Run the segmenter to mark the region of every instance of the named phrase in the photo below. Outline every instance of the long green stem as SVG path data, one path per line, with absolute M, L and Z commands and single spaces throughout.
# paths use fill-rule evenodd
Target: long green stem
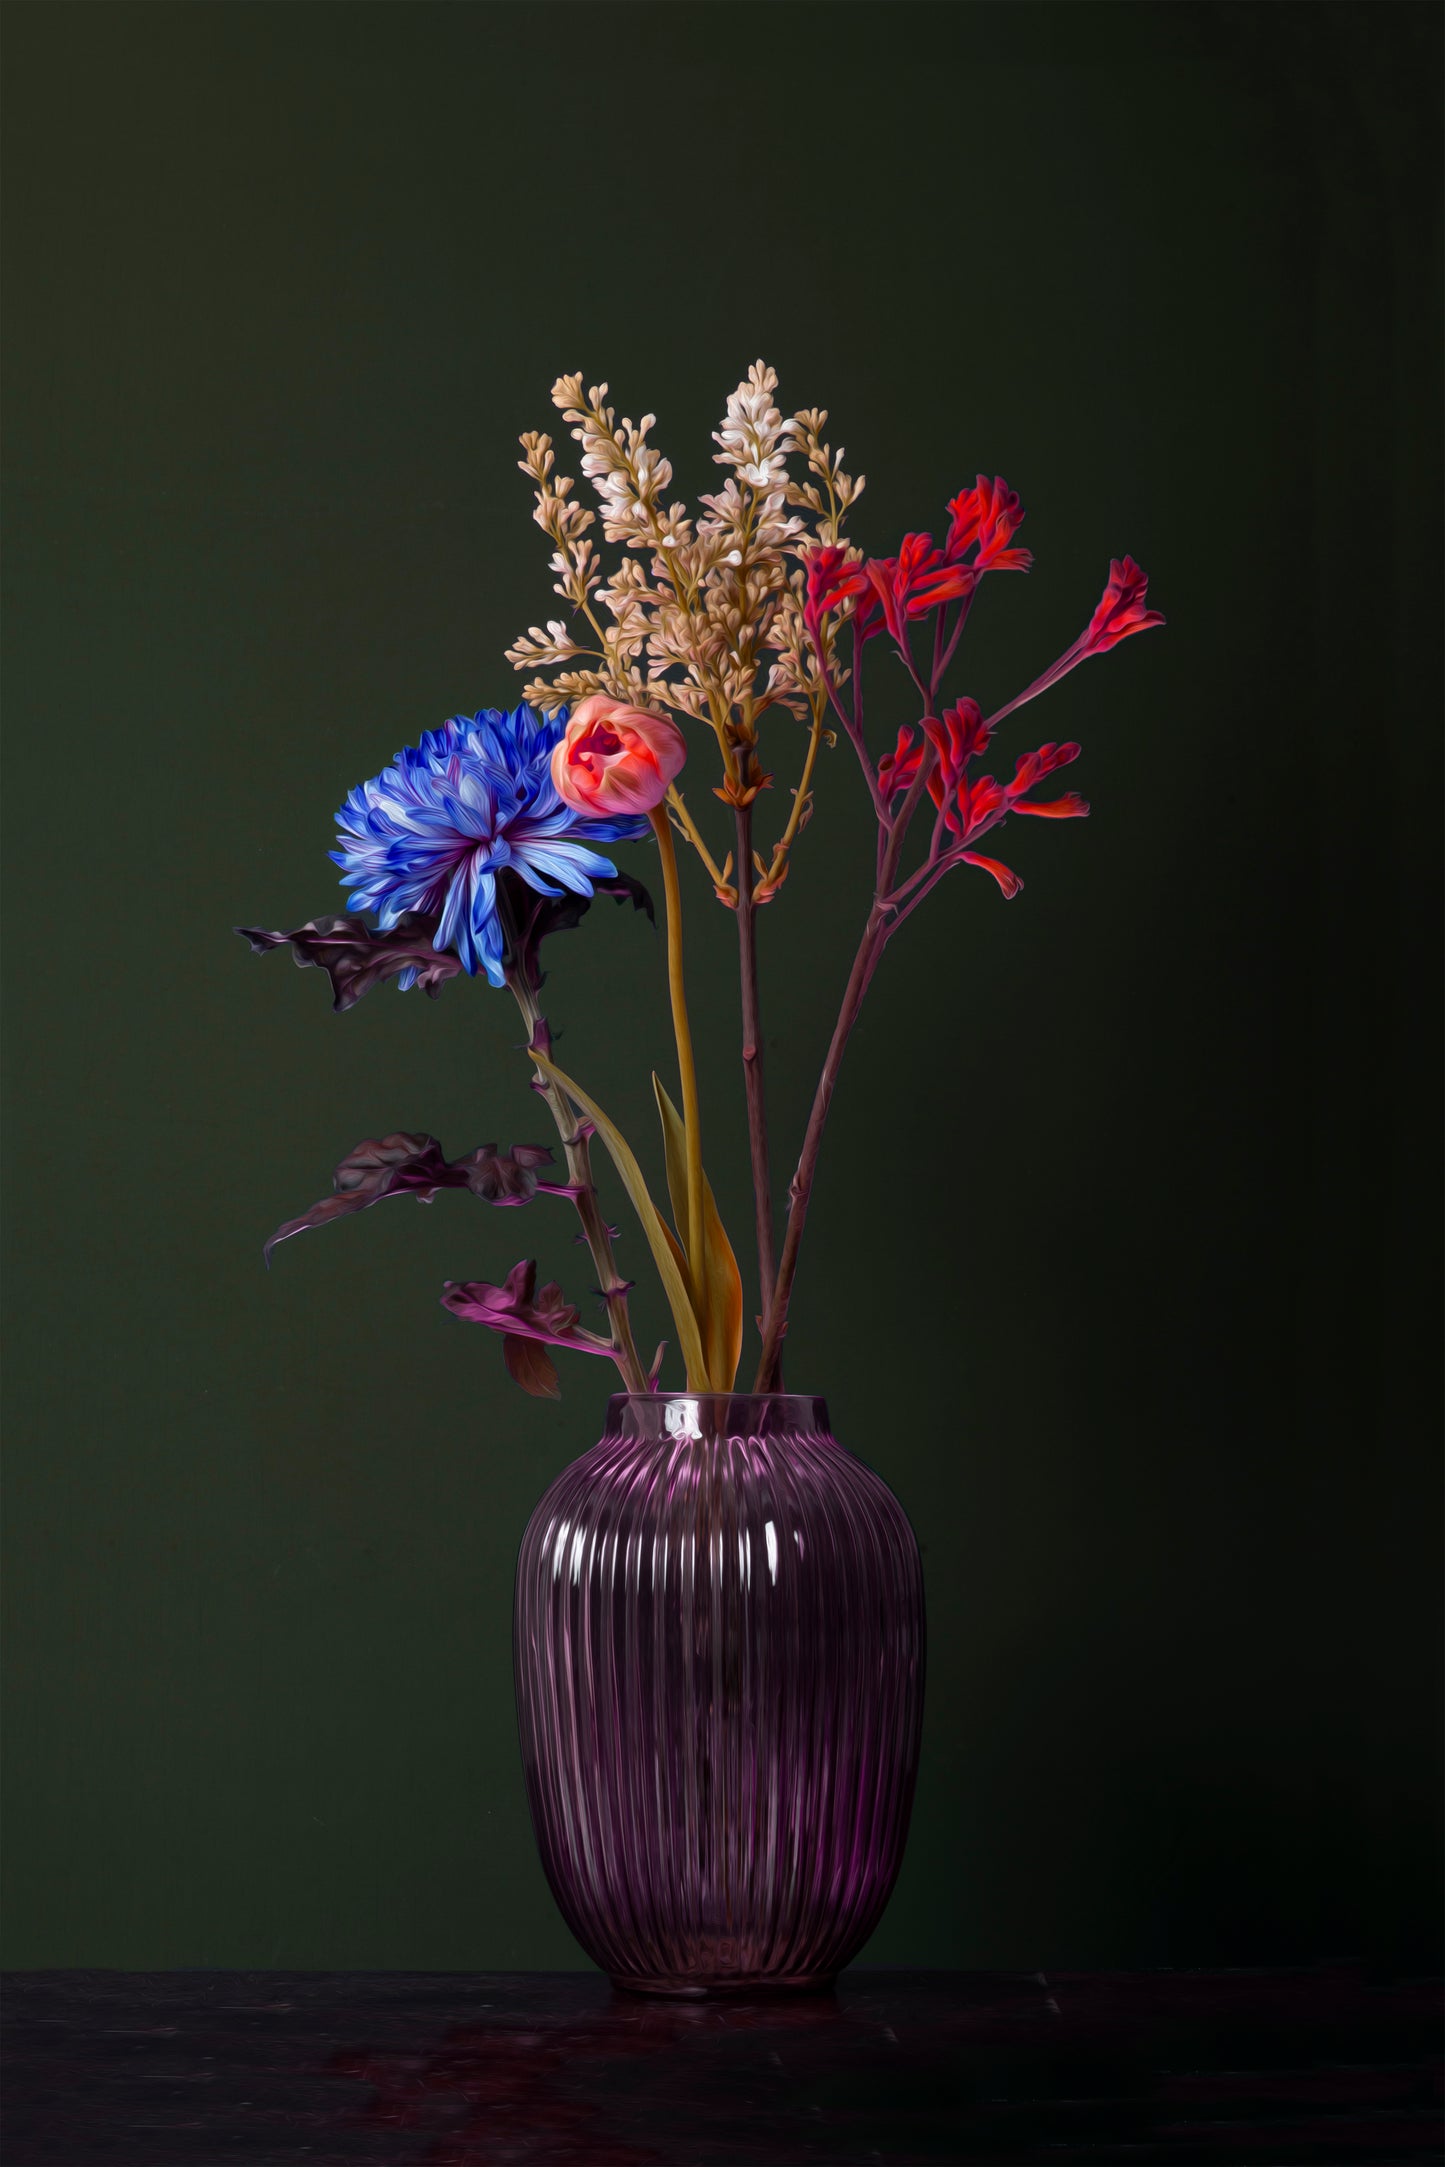
M 686 1004 L 682 943 L 681 898 L 672 828 L 665 806 L 657 806 L 649 816 L 657 838 L 662 866 L 667 926 L 668 975 L 686 1133 L 687 1253 L 694 1298 L 700 1298 L 704 1287 L 703 1180 L 699 1096 Z

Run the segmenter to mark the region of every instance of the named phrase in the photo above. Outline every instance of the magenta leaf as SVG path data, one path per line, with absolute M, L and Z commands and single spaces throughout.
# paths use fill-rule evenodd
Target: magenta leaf
M 527 1203 L 540 1190 L 569 1195 L 567 1187 L 540 1182 L 536 1169 L 551 1162 L 552 1154 L 546 1147 L 522 1145 L 500 1153 L 495 1145 L 484 1145 L 454 1162 L 447 1161 L 436 1138 L 423 1133 L 395 1132 L 379 1139 L 366 1139 L 345 1156 L 333 1175 L 333 1194 L 278 1228 L 265 1245 L 263 1254 L 268 1265 L 275 1246 L 289 1237 L 367 1208 L 390 1196 L 411 1194 L 420 1202 L 429 1202 L 441 1188 L 466 1188 L 483 1200 L 503 1207 Z
M 319 967 L 325 971 L 332 986 L 334 1012 L 346 1012 L 374 987 L 389 978 L 407 974 L 406 984 L 419 984 L 432 999 L 438 996 L 442 983 L 461 972 L 462 966 L 455 953 L 435 950 L 433 940 L 438 921 L 434 915 L 408 911 L 389 932 L 374 931 L 360 916 L 325 916 L 288 932 L 241 926 L 234 929 L 259 954 L 290 944 L 297 967 Z
M 579 1311 L 567 1301 L 553 1281 L 536 1290 L 536 1260 L 524 1260 L 515 1265 L 501 1286 L 486 1282 L 445 1283 L 442 1304 L 454 1315 L 506 1334 L 581 1351 L 612 1355 L 611 1342 L 579 1326 Z

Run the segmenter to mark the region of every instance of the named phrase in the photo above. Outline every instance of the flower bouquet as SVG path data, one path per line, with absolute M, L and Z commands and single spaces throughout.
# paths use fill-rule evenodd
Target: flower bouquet
M 1059 659 L 993 713 L 945 691 L 968 619 L 989 574 L 1029 569 L 1017 494 L 983 475 L 949 501 L 944 536 L 908 533 L 890 558 L 869 556 L 848 531 L 863 486 L 825 439 L 825 411 L 780 412 L 775 372 L 758 361 L 730 397 L 715 443 L 724 482 L 694 513 L 668 497 L 673 468 L 651 442 L 656 417 L 618 420 L 602 386 L 564 375 L 552 389 L 598 504 L 585 506 L 546 433 L 520 439 L 564 615 L 533 626 L 506 654 L 529 677 L 520 706 L 452 717 L 345 799 L 336 851 L 350 910 L 285 932 L 238 928 L 258 951 L 289 945 L 298 964 L 326 970 L 338 1012 L 387 979 L 432 995 L 463 973 L 510 992 L 524 1017 L 530 1081 L 554 1121 L 559 1146 L 484 1144 L 452 1160 L 430 1134 L 394 1133 L 359 1143 L 336 1167 L 332 1193 L 277 1229 L 266 1247 L 394 1196 L 459 1188 L 508 1210 L 552 1196 L 573 1208 L 596 1276 L 593 1320 L 526 1258 L 500 1278 L 447 1284 L 444 1307 L 497 1333 L 509 1375 L 531 1394 L 558 1395 L 557 1348 L 607 1358 L 620 1374 L 603 1439 L 553 1483 L 525 1531 L 518 1563 L 515 1656 L 524 1767 L 542 1859 L 564 1917 L 620 1985 L 671 1994 L 814 1985 L 830 1980 L 873 1930 L 900 1866 L 917 1759 L 923 1687 L 923 1597 L 916 1541 L 887 1486 L 832 1438 L 823 1401 L 782 1389 L 788 1315 L 829 1110 L 849 1036 L 888 943 L 950 872 L 981 871 L 1011 900 L 1023 883 L 985 844 L 1010 816 L 1066 821 L 1089 812 L 1079 793 L 1046 794 L 1081 747 L 1053 740 L 1019 754 L 1007 782 L 981 769 L 999 725 L 1086 660 L 1161 622 L 1133 559 L 1116 560 L 1088 625 Z M 757 953 L 757 914 L 780 898 L 812 815 L 820 772 L 842 738 L 852 747 L 877 823 L 873 865 L 860 880 L 861 934 L 787 1188 L 787 1212 L 777 1241 Z M 655 916 L 653 894 L 612 852 L 632 844 L 655 851 L 662 894 L 677 1098 L 654 1071 L 666 1209 L 635 1148 L 579 1078 L 557 1064 L 543 1000 L 542 946 L 606 895 Z M 754 1192 L 753 1304 L 705 1173 L 701 1101 L 687 1013 L 679 844 L 738 925 L 742 1085 Z M 598 1177 L 597 1145 L 629 1202 L 670 1311 L 674 1337 L 643 1362 Z M 886 749 L 874 744 L 864 712 L 864 667 L 903 674 L 919 708 Z M 729 829 L 720 845 L 687 760 L 704 748 Z M 763 836 L 760 822 L 785 761 L 790 803 Z M 737 1390 L 750 1306 L 757 1325 L 750 1390 Z

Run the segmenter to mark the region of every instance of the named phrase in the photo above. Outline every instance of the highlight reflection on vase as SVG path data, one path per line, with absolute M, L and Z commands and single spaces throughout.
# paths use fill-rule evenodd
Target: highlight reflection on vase
M 924 1675 L 924 1604 L 919 1550 L 903 1510 L 881 1479 L 833 1439 L 822 1400 L 784 1395 L 612 1398 L 603 1439 L 554 1481 L 530 1520 L 519 1552 L 515 1620 L 516 1687 L 525 1776 L 542 1862 L 560 1909 L 583 1948 L 621 1987 L 683 1995 L 825 1986 L 860 1948 L 880 1918 L 901 1864 L 917 1768 Z

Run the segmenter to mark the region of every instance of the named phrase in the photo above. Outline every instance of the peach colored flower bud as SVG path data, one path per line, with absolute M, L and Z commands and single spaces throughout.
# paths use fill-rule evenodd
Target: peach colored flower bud
M 587 697 L 577 705 L 552 755 L 551 774 L 558 794 L 574 811 L 591 818 L 646 814 L 661 802 L 672 779 L 683 766 L 687 750 L 682 732 L 671 720 L 599 693 Z

